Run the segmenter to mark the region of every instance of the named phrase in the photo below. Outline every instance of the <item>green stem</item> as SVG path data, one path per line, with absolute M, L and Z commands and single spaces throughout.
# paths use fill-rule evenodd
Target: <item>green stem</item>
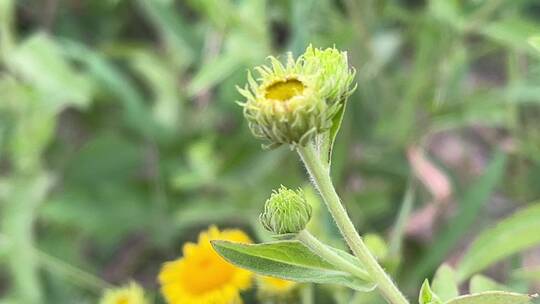
M 14 4 L 15 4 L 13 0 L 0 0 L 0 62 L 7 64 L 8 54 L 14 46 L 14 35 L 13 31 L 14 15 Z
M 350 273 L 363 280 L 372 281 L 370 275 L 364 270 L 351 263 L 333 251 L 327 246 L 314 237 L 310 232 L 306 230 L 301 230 L 297 235 L 297 239 L 299 240 L 316 254 L 340 270 L 346 272 Z
M 318 153 L 312 144 L 309 144 L 305 147 L 297 147 L 297 151 L 305 165 L 316 187 L 319 191 L 322 197 L 347 243 L 355 255 L 365 267 L 370 275 L 373 281 L 377 283 L 377 287 L 388 302 L 394 304 L 408 304 L 407 300 L 386 273 L 369 250 L 357 232 L 338 196 L 331 180 L 330 175 L 329 168 L 320 161 Z
M 312 304 L 314 303 L 313 288 L 313 284 L 304 284 L 306 285 L 302 286 L 300 295 L 302 304 Z
M 35 210 L 44 198 L 51 184 L 51 179 L 47 175 L 38 173 L 32 174 L 26 174 L 18 173 L 21 175 L 11 178 L 7 195 L 0 203 L 2 206 L 3 221 L 0 226 L 7 239 L 7 244 L 6 259 L 10 270 L 12 289 L 17 302 L 28 304 L 37 304 L 43 302 L 43 297 L 40 279 L 38 269 L 38 260 L 33 250 L 34 244 L 33 226 L 35 217 Z

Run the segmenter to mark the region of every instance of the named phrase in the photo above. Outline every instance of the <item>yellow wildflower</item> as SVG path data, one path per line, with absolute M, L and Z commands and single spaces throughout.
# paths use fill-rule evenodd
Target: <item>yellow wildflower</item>
M 242 230 L 228 229 L 221 231 L 215 226 L 211 226 L 208 230 L 200 233 L 198 243 L 186 243 L 183 248 L 183 257 L 179 259 L 164 264 L 158 278 L 161 286 L 162 293 L 169 304 L 224 304 L 241 303 L 240 291 L 247 289 L 251 286 L 252 273 L 229 264 L 215 252 L 211 245 L 210 240 L 225 240 L 246 243 L 251 243 L 250 239 Z
M 148 303 L 144 296 L 144 292 L 142 288 L 138 284 L 131 282 L 130 284 L 124 287 L 114 289 L 110 289 L 105 292 L 99 304 L 146 304 Z

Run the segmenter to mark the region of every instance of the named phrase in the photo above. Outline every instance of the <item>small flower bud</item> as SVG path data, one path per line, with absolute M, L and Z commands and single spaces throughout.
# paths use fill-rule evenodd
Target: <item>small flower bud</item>
M 299 145 L 304 146 L 314 137 L 329 130 L 332 125 L 332 120 L 354 89 L 351 85 L 354 77 L 354 70 L 349 68 L 346 53 L 333 48 L 322 50 L 309 46 L 304 54 L 295 60 L 289 52 L 285 66 L 275 57 L 269 56 L 271 65 L 256 67 L 255 70 L 259 75 L 256 81 L 248 71 L 248 84 L 243 88 L 238 88 L 239 92 L 246 98 L 246 102 L 240 103 L 244 109 L 244 115 L 248 121 L 250 129 L 255 136 L 268 140 L 271 146 L 278 146 L 282 144 Z
M 279 235 L 284 234 L 297 233 L 304 229 L 311 217 L 312 212 L 312 208 L 306 200 L 304 195 L 301 189 L 294 191 L 281 186 L 278 192 L 274 190 L 271 196 L 265 203 L 264 211 L 260 216 L 260 220 L 263 226 L 269 231 Z

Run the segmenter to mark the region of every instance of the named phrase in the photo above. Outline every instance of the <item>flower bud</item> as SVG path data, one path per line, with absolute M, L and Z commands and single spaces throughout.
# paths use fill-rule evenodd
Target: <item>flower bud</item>
M 274 190 L 271 196 L 265 203 L 264 211 L 260 216 L 260 220 L 263 226 L 269 231 L 279 235 L 286 234 L 297 233 L 304 229 L 311 217 L 312 212 L 312 208 L 306 200 L 304 195 L 301 190 L 294 191 L 281 186 L 278 192 Z
M 269 56 L 270 66 L 262 66 L 254 68 L 259 76 L 256 81 L 248 71 L 248 84 L 243 88 L 238 88 L 239 92 L 246 98 L 246 102 L 240 103 L 244 109 L 244 115 L 248 121 L 250 129 L 255 136 L 268 140 L 271 146 L 278 146 L 282 144 L 299 145 L 304 146 L 315 136 L 329 130 L 332 125 L 332 120 L 354 89 L 351 85 L 354 77 L 354 70 L 349 68 L 346 53 L 333 48 L 322 50 L 309 46 L 304 54 L 295 60 L 289 52 L 285 66 L 275 57 Z

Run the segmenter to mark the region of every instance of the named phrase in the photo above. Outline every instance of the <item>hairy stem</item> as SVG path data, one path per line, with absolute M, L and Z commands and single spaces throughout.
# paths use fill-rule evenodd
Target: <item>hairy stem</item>
M 309 144 L 305 147 L 298 147 L 297 150 L 309 173 L 313 181 L 334 219 L 341 233 L 354 254 L 366 268 L 370 275 L 373 281 L 377 282 L 377 287 L 381 293 L 389 303 L 396 304 L 408 304 L 407 300 L 395 285 L 392 280 L 379 264 L 375 258 L 371 253 L 357 232 L 339 198 L 331 180 L 328 166 L 322 163 L 316 150 L 312 144 Z
M 366 271 L 358 267 L 352 263 L 348 261 L 339 255 L 321 242 L 316 238 L 307 230 L 303 230 L 297 234 L 297 238 L 305 245 L 309 248 L 316 254 L 340 270 L 346 272 L 350 273 L 361 279 L 365 280 L 372 281 L 371 277 Z

